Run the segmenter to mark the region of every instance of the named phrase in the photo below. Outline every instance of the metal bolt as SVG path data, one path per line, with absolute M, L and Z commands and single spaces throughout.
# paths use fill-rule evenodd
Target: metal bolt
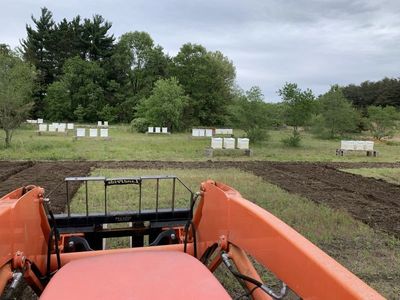
M 69 241 L 68 244 L 69 247 L 72 248 L 74 247 L 74 242 L 73 241 Z

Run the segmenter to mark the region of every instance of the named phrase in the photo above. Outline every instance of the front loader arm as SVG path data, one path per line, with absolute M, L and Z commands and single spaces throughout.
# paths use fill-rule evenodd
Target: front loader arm
M 0 296 L 4 288 L 11 279 L 20 280 L 18 274 L 21 274 L 34 289 L 39 293 L 43 288 L 38 276 L 45 274 L 46 266 L 47 248 L 50 229 L 43 203 L 44 190 L 41 187 L 29 186 L 28 187 L 20 188 L 6 195 L 0 199 Z

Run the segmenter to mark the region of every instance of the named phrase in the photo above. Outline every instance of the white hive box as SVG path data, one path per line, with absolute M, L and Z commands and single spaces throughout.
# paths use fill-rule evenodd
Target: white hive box
M 211 148 L 214 149 L 222 149 L 223 139 L 221 138 L 211 138 Z
M 98 121 L 97 124 L 97 126 L 102 126 L 102 121 Z
M 58 131 L 61 132 L 65 132 L 67 124 L 66 126 L 66 123 L 60 123 L 58 126 Z
M 148 127 L 148 133 L 153 133 L 154 131 L 154 127 Z
M 240 149 L 249 149 L 249 139 L 247 138 L 238 138 L 237 141 L 237 148 Z
M 86 135 L 86 129 L 84 128 L 77 128 L 76 135 L 78 137 L 85 137 Z
M 37 123 L 39 124 L 43 124 L 43 119 L 37 119 Z
M 363 150 L 369 151 L 373 151 L 374 149 L 374 142 L 372 141 L 365 141 L 365 149 Z
M 39 124 L 39 132 L 46 132 L 47 130 L 47 124 Z
M 226 149 L 235 149 L 235 139 L 233 138 L 223 138 L 223 148 Z
M 344 150 L 354 150 L 354 141 L 341 141 L 341 149 Z
M 166 127 L 162 127 L 162 133 L 166 133 L 164 134 L 168 133 L 168 128 Z
M 232 135 L 233 133 L 233 129 L 225 129 L 226 134 L 228 135 Z
M 90 128 L 89 131 L 89 137 L 96 137 L 98 136 L 98 132 L 97 128 Z
M 155 133 L 161 133 L 161 128 L 159 127 L 155 127 Z
M 199 137 L 204 137 L 205 135 L 205 129 L 199 129 Z
M 58 127 L 53 124 L 51 124 L 51 126 L 50 124 L 48 128 L 49 132 L 56 132 L 56 131 Z
M 100 137 L 105 138 L 109 137 L 108 136 L 108 128 L 102 128 L 104 129 L 100 129 Z
M 211 129 L 205 129 L 205 136 L 208 137 L 212 137 L 213 135 L 213 130 Z
M 363 141 L 356 141 L 356 149 L 354 150 L 365 150 L 365 142 Z
M 197 129 L 193 128 L 192 131 L 192 136 L 194 137 L 198 137 L 199 135 L 199 131 L 198 133 L 199 129 Z
M 67 123 L 67 129 L 69 130 L 73 130 L 74 128 L 74 123 Z
M 108 127 L 109 126 L 108 121 L 104 121 L 103 123 L 104 127 Z
M 223 134 L 224 130 L 222 129 L 215 129 L 215 133 L 218 134 Z

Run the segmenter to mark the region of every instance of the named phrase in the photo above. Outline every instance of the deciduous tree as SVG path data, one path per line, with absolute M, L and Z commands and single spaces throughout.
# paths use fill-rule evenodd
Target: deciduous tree
M 17 128 L 27 117 L 32 106 L 31 95 L 35 73 L 33 68 L 28 64 L 24 62 L 15 54 L 10 51 L 0 51 L 0 128 L 5 131 L 5 143 L 7 147 L 10 145 L 12 137 L 13 130 Z
M 386 137 L 392 136 L 397 126 L 397 122 L 399 119 L 399 113 L 395 107 L 391 106 L 382 107 L 374 106 L 369 106 L 367 112 L 368 110 L 368 115 L 369 127 L 371 132 L 376 139 L 380 140 Z
M 283 142 L 291 146 L 298 146 L 300 142 L 300 136 L 298 128 L 305 125 L 310 121 L 315 105 L 314 96 L 311 90 L 309 89 L 303 91 L 298 87 L 296 83 L 287 83 L 277 92 L 281 96 L 285 106 L 285 120 L 286 124 L 293 127 L 293 136 Z
M 184 94 L 184 90 L 175 77 L 168 79 L 161 79 L 156 82 L 153 90 L 151 96 L 142 101 L 138 110 L 137 117 L 146 119 L 149 124 L 155 126 L 157 125 L 167 127 L 171 130 L 181 130 L 183 126 L 183 113 L 185 108 L 189 102 L 189 98 Z
M 320 97 L 319 102 L 319 107 L 320 121 L 323 127 L 319 133 L 321 135 L 326 136 L 329 138 L 334 138 L 335 136 L 350 132 L 354 132 L 360 119 L 359 113 L 355 110 L 351 104 L 344 96 L 342 90 L 337 84 L 331 87 L 330 91 Z

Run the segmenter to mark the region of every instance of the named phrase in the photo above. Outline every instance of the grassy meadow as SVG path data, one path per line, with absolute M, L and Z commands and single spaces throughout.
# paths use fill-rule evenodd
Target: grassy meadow
M 360 168 L 358 169 L 345 169 L 341 170 L 344 171 L 355 174 L 361 175 L 366 177 L 370 177 L 387 181 L 387 182 L 400 185 L 400 169 L 398 168 Z
M 376 231 L 364 224 L 355 220 L 346 213 L 334 210 L 324 205 L 319 205 L 302 197 L 287 192 L 272 184 L 266 182 L 259 177 L 236 169 L 223 170 L 207 169 L 190 170 L 172 169 L 163 170 L 161 174 L 159 170 L 121 169 L 123 170 L 97 169 L 90 175 L 112 177 L 148 175 L 176 175 L 194 191 L 198 191 L 199 183 L 209 178 L 226 183 L 241 192 L 243 196 L 271 212 L 293 227 L 385 296 L 394 300 L 400 292 L 398 284 L 400 280 L 400 241 L 382 232 Z M 108 210 L 123 210 L 129 207 L 133 209 L 138 207 L 134 200 L 137 195 L 132 186 L 109 187 Z M 89 188 L 89 195 L 91 202 L 90 211 L 102 210 L 104 196 L 102 188 L 96 188 L 93 183 Z M 72 212 L 85 212 L 84 197 L 84 191 L 83 186 L 72 200 Z M 155 192 L 154 185 L 149 185 L 143 189 L 146 208 L 154 207 Z M 171 192 L 168 182 L 160 185 L 160 200 L 166 208 L 169 204 Z M 183 206 L 187 204 L 187 193 L 181 189 L 177 194 L 178 203 Z M 229 279 L 224 279 L 229 288 L 232 283 Z
M 118 125 L 110 127 L 110 139 L 106 140 L 89 138 L 74 140 L 74 131 L 70 131 L 69 135 L 50 133 L 39 136 L 33 127 L 26 126 L 14 132 L 11 148 L 4 148 L 4 132 L 0 130 L 0 160 L 154 160 L 199 161 L 211 159 L 205 156 L 205 148 L 210 146 L 210 138 L 192 138 L 190 132 L 167 135 L 143 134 L 130 132 L 128 126 Z M 343 157 L 335 156 L 335 150 L 340 146 L 340 140 L 326 140 L 318 139 L 306 132 L 302 133 L 301 148 L 292 148 L 283 146 L 281 140 L 291 134 L 290 130 L 270 130 L 269 135 L 269 140 L 261 144 L 255 145 L 250 142 L 250 146 L 253 152 L 252 156 L 248 157 L 236 152 L 224 153 L 216 150 L 213 159 L 218 160 L 260 160 L 283 161 L 321 161 L 325 162 L 336 161 L 363 162 L 391 162 L 400 160 L 400 142 L 393 141 L 388 143 L 376 142 L 375 147 L 379 152 L 379 157 L 368 157 L 362 152 L 348 154 Z M 239 130 L 234 130 L 235 137 L 241 137 L 245 134 Z M 367 135 L 353 138 L 368 139 Z

